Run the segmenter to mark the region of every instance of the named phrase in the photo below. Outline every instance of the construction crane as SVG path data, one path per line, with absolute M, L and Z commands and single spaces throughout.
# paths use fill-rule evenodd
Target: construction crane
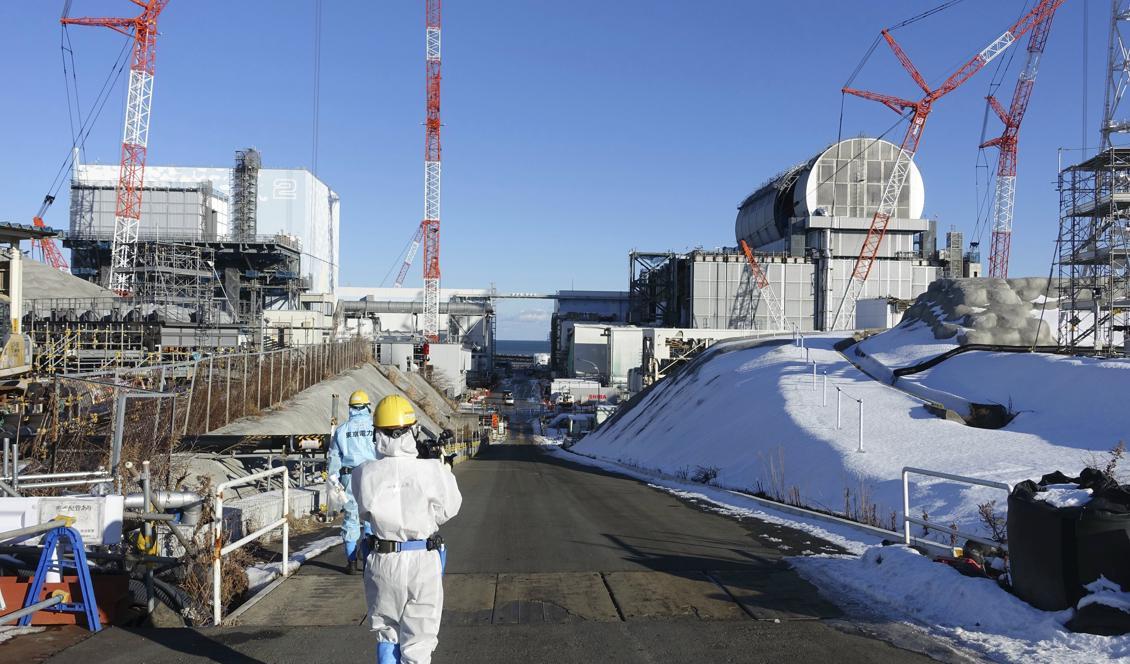
M 786 322 L 781 304 L 769 286 L 768 278 L 748 244 L 743 238 L 740 242 L 740 247 L 746 258 L 751 272 L 751 279 L 758 290 L 761 298 L 766 302 L 770 315 L 778 325 L 777 330 L 784 330 Z
M 426 91 L 424 216 L 419 233 L 423 246 L 424 305 L 423 310 L 423 333 L 429 341 L 439 341 L 440 255 L 440 238 L 441 124 L 440 103 L 441 81 L 441 0 L 426 0 Z
M 412 240 L 393 287 L 402 287 L 403 283 L 417 253 L 422 239 L 423 225 L 418 228 Z
M 907 115 L 909 124 L 891 173 L 882 190 L 879 206 L 875 213 L 832 323 L 831 329 L 838 329 L 846 322 L 849 310 L 853 310 L 876 260 L 891 217 L 895 212 L 898 200 L 910 170 L 911 163 L 921 140 L 925 124 L 935 102 L 962 85 L 1015 42 L 1020 37 L 1047 19 L 1066 0 L 1041 0 L 1034 8 L 1025 14 L 1008 29 L 958 69 L 937 87 L 932 89 L 891 34 L 889 29 L 884 29 L 881 34 L 902 66 L 925 94 L 918 101 L 846 87 L 842 92 L 881 103 L 897 113 Z
M 138 16 L 131 18 L 71 18 L 65 15 L 60 21 L 65 25 L 81 25 L 106 27 L 133 39 L 133 45 L 123 131 L 119 179 L 116 191 L 115 226 L 111 248 L 110 289 L 126 296 L 133 291 L 133 265 L 139 229 L 152 100 L 158 17 L 170 0 L 130 0 L 143 9 Z
M 987 97 L 988 103 L 1004 124 L 1004 131 L 1000 136 L 984 143 L 980 147 L 997 147 L 1000 152 L 998 161 L 992 212 L 992 229 L 989 272 L 991 278 L 1007 279 L 1014 209 L 1016 174 L 1017 170 L 1019 129 L 1029 103 L 1056 8 L 1052 7 L 1047 13 L 1046 17 L 1032 28 L 1027 49 L 1027 60 L 1017 79 L 1010 107 L 1006 110 L 993 95 Z
M 63 270 L 68 270 L 69 266 L 55 242 L 53 238 L 43 238 L 32 242 L 39 246 L 44 262 L 56 269 Z M 47 194 L 39 210 L 33 218 L 33 226 L 45 229 L 46 225 L 43 218 L 47 210 L 54 201 L 55 197 Z
M 1130 85 L 1130 39 L 1126 38 L 1125 33 L 1130 22 L 1130 0 L 1111 0 L 1111 21 L 1108 42 L 1108 61 L 1106 71 L 1103 120 L 1100 128 L 1101 140 L 1099 150 L 1103 151 L 1112 146 L 1111 134 L 1124 134 L 1130 131 L 1130 121 L 1124 115 L 1121 103 L 1126 91 Z

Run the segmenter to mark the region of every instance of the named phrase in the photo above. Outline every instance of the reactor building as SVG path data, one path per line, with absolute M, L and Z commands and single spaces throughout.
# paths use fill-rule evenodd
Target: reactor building
M 859 137 L 840 141 L 770 179 L 739 203 L 735 224 L 735 245 L 743 240 L 752 248 L 783 311 L 787 329 L 824 330 L 831 327 L 900 147 L 881 139 Z M 629 321 L 634 325 L 676 328 L 742 329 L 774 330 L 780 327 L 752 279 L 746 256 L 737 247 L 685 252 L 632 252 L 630 256 Z M 923 180 L 917 166 L 913 164 L 881 246 L 879 256 L 860 296 L 861 308 L 883 301 L 891 303 L 911 301 L 943 274 L 944 265 L 936 249 L 936 222 L 922 218 L 925 196 Z M 858 327 L 855 308 L 846 312 L 847 328 Z

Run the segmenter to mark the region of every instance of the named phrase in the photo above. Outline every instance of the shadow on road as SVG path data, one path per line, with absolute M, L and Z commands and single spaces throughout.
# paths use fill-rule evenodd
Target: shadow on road
M 222 635 L 224 642 L 206 636 L 196 629 L 187 628 L 173 629 L 114 628 L 116 629 L 149 640 L 165 649 L 177 652 L 195 658 L 206 658 L 212 661 L 228 664 L 269 664 L 261 660 L 246 655 L 231 647 L 246 643 L 255 642 L 281 635 L 281 630 L 261 630 L 245 632 L 229 632 Z M 106 657 L 102 655 L 99 659 Z

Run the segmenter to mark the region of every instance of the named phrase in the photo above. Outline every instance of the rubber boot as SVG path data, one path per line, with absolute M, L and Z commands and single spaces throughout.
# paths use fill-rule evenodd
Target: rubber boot
M 357 545 L 357 541 L 346 541 L 344 546 L 346 555 L 346 563 L 345 570 L 346 574 L 354 574 L 355 570 L 355 565 Z
M 364 571 L 367 564 L 367 560 L 371 551 L 368 537 L 364 537 L 360 540 L 359 553 L 359 564 L 358 566 L 360 571 Z
M 378 641 L 377 646 L 377 664 L 399 664 L 400 659 L 399 652 L 399 644 L 383 641 Z

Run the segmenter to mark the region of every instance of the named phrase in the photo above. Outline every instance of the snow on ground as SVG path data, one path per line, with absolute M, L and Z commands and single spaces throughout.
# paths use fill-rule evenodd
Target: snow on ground
M 305 562 L 323 553 L 336 545 L 341 544 L 342 540 L 340 536 L 332 536 L 319 539 L 312 542 L 299 551 L 290 554 L 288 562 L 288 573 L 293 573 Z M 282 574 L 282 561 L 273 563 L 252 566 L 247 569 L 248 583 L 248 591 L 252 593 L 257 592 Z
M 942 354 L 960 346 L 956 337 L 945 339 L 936 339 L 929 325 L 924 322 L 914 322 L 907 325 L 901 324 L 882 333 L 864 340 L 857 345 L 866 355 L 885 367 L 891 369 L 912 366 Z
M 1090 593 L 1080 600 L 1077 606 L 1080 610 L 1086 606 L 1097 604 L 1111 607 L 1130 614 L 1130 592 L 1124 592 L 1120 586 L 1100 575 L 1098 579 L 1091 583 L 1084 586 Z
M 901 546 L 871 547 L 860 557 L 810 557 L 789 559 L 796 569 L 832 598 L 847 598 L 864 604 L 881 615 L 898 620 L 909 620 L 936 635 L 953 641 L 997 661 L 1057 664 L 1124 662 L 1130 657 L 1130 636 L 1107 637 L 1069 632 L 1063 625 L 1071 616 L 1071 611 L 1047 612 L 1036 609 L 1000 588 L 990 579 L 965 577 L 949 566 L 934 562 L 911 549 Z
M 1113 404 L 1130 384 L 1129 365 L 1056 356 L 972 353 L 940 364 L 927 377 L 940 387 L 959 391 L 968 388 L 979 399 L 1007 387 L 1023 412 L 1004 430 L 979 429 L 933 417 L 920 400 L 865 375 L 832 348 L 838 337 L 808 337 L 806 352 L 784 339 L 753 344 L 733 342 L 717 345 L 684 371 L 660 383 L 631 409 L 577 443 L 576 450 L 596 457 L 674 475 L 692 476 L 698 468 L 717 469 L 716 486 L 798 499 L 807 505 L 839 513 L 873 510 L 878 521 L 889 526 L 901 511 L 901 469 L 912 466 L 1013 484 L 1057 470 L 1075 476 L 1093 455 L 1110 450 L 1130 427 L 1130 410 Z M 940 524 L 979 529 L 978 504 L 995 499 L 1002 509 L 1006 498 L 1003 491 L 912 476 L 911 512 Z M 857 452 L 859 423 L 857 399 L 863 399 L 863 453 Z M 843 390 L 842 428 L 836 429 L 836 387 Z M 946 365 L 964 357 L 963 371 L 951 372 Z M 817 363 L 818 378 L 815 382 L 805 354 Z M 902 339 L 927 345 L 926 334 Z M 829 378 L 825 406 L 822 386 L 822 372 Z
M 1041 612 L 999 588 L 993 580 L 963 576 L 950 567 L 933 561 L 903 546 L 878 546 L 880 538 L 854 526 L 832 523 L 815 516 L 798 516 L 724 489 L 696 484 L 555 448 L 548 451 L 561 458 L 646 481 L 652 487 L 707 504 L 715 512 L 740 518 L 753 518 L 803 531 L 844 548 L 851 556 L 808 555 L 788 559 L 791 565 L 837 603 L 865 607 L 866 612 L 894 622 L 906 624 L 996 661 L 1027 661 L 1051 664 L 1120 662 L 1130 657 L 1130 636 L 1108 637 L 1072 633 L 1063 626 L 1071 612 Z M 1113 584 L 1088 586 L 1094 593 L 1084 600 L 1121 607 L 1123 602 L 1130 608 L 1130 596 Z
M 558 446 L 563 445 L 566 433 L 566 430 L 543 427 L 540 418 L 535 417 L 530 421 L 532 432 L 531 438 L 534 443 L 538 445 L 549 446 Z
M 1126 388 L 1130 386 L 1130 361 L 1035 353 L 1000 353 L 972 351 L 952 357 L 926 371 L 901 377 L 896 384 L 922 394 L 923 390 L 958 396 L 968 402 L 1003 405 L 1018 415 L 1005 429 L 1011 432 L 1032 433 L 1053 444 L 1073 448 L 1108 451 L 1124 438 L 1130 429 L 1130 414 L 1123 405 Z M 934 340 L 931 330 L 922 323 L 904 328 L 899 326 L 858 344 L 866 357 L 861 360 L 862 366 L 878 378 L 889 378 L 891 369 L 913 365 L 955 347 L 955 343 Z
M 831 598 L 864 605 L 871 611 L 893 621 L 906 622 L 960 645 L 1001 661 L 1076 662 L 1116 662 L 1130 656 L 1130 637 L 1105 637 L 1071 633 L 1062 626 L 1071 612 L 1042 612 L 1000 589 L 992 580 L 964 577 L 951 568 L 931 561 L 908 548 L 875 546 L 880 539 L 847 525 L 831 524 L 817 517 L 805 517 L 775 509 L 731 491 L 689 483 L 556 449 L 551 452 L 562 458 L 647 481 L 652 486 L 680 497 L 708 503 L 715 512 L 743 518 L 753 518 L 803 531 L 836 544 L 855 555 L 798 557 L 788 559 L 793 566 Z M 1128 596 L 1116 587 L 1090 597 L 1103 597 L 1104 603 L 1115 604 Z

